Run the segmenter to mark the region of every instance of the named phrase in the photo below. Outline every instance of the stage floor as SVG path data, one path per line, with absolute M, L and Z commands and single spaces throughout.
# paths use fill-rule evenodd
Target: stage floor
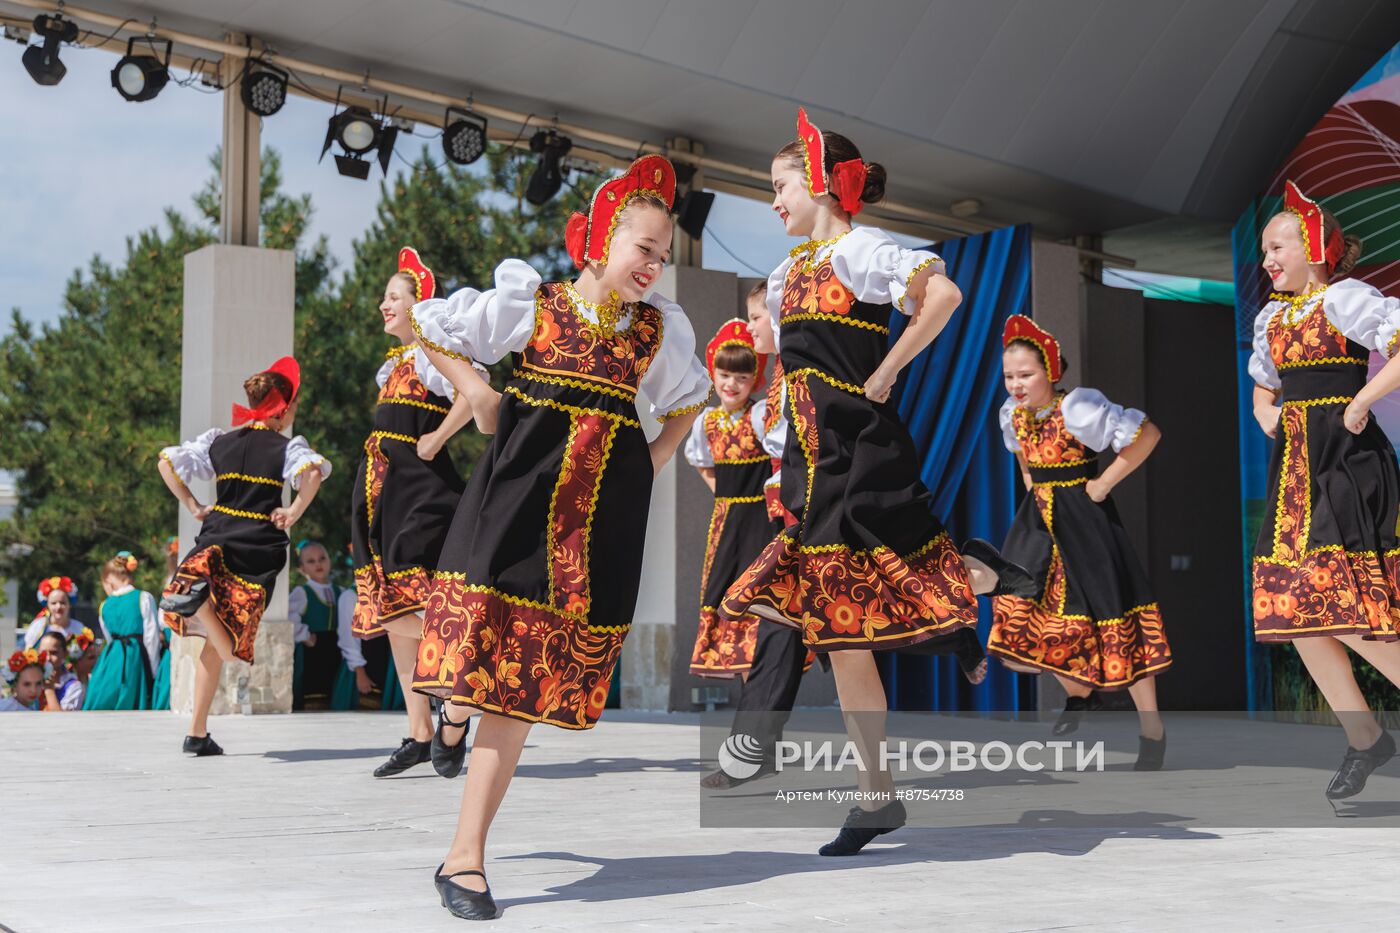
M 814 853 L 833 830 L 700 830 L 697 780 L 703 773 L 695 718 L 610 713 L 600 727 L 584 735 L 546 727 L 533 729 L 517 778 L 494 827 L 487 872 L 504 913 L 493 928 L 558 930 L 741 927 L 747 930 L 1199 930 L 1264 927 L 1329 930 L 1396 917 L 1400 907 L 1393 867 L 1400 854 L 1400 831 L 1362 828 L 1144 832 L 1127 829 L 901 829 L 856 858 L 821 858 Z M 450 839 L 463 780 L 443 781 L 425 764 L 395 779 L 375 780 L 370 773 L 402 735 L 400 715 L 320 713 L 215 719 L 211 730 L 228 753 L 222 759 L 189 759 L 178 753 L 185 719 L 168 713 L 88 713 L 62 716 L 5 715 L 0 724 L 0 926 L 20 933 L 135 930 L 421 931 L 470 929 L 441 909 L 430 878 Z

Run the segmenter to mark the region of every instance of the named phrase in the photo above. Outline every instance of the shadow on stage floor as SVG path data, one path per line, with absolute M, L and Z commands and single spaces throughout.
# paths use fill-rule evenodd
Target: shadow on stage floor
M 1212 841 L 1222 838 L 1213 833 L 1168 825 L 1184 818 L 1166 813 L 1097 814 L 1047 810 L 1025 812 L 1018 823 L 951 829 L 905 827 L 879 840 L 856 857 L 823 857 L 812 852 L 738 850 L 719 854 L 651 856 L 612 859 L 559 851 L 543 851 L 500 858 L 501 862 L 516 860 L 550 860 L 599 866 L 594 874 L 552 888 L 544 895 L 499 901 L 503 911 L 515 906 L 571 901 L 598 902 L 694 893 L 757 883 L 784 876 L 845 871 L 853 868 L 925 863 L 929 864 L 986 861 L 1031 854 L 1045 854 L 1075 857 L 1087 855 L 1108 840 Z M 1102 824 L 1120 819 L 1125 825 L 1117 829 Z

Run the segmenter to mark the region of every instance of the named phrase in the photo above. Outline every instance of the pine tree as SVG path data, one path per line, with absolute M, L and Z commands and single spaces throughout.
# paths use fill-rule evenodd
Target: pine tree
M 15 470 L 19 504 L 14 516 L 0 524 L 0 573 L 19 580 L 22 594 L 44 575 L 65 574 L 75 579 L 86 596 L 99 595 L 98 565 L 120 549 L 131 550 L 141 561 L 137 585 L 158 590 L 164 574 L 164 541 L 175 531 L 176 507 L 154 468 L 156 451 L 178 440 L 184 255 L 216 241 L 218 153 L 212 159 L 215 177 L 195 199 L 199 219 L 191 221 L 172 209 L 165 210 L 166 231 L 154 226 L 128 239 L 125 261 L 116 265 L 94 256 L 86 270 L 76 270 L 65 288 L 64 311 L 57 323 L 36 329 L 13 311 L 10 332 L 0 340 L 0 469 Z M 264 246 L 296 249 L 312 212 L 309 198 L 282 194 L 279 156 L 269 149 L 263 156 L 261 182 Z M 297 294 L 302 301 L 323 289 L 331 264 L 323 241 L 297 253 Z
M 493 287 L 492 270 L 506 257 L 528 258 L 547 280 L 574 271 L 562 244 L 567 214 L 585 204 L 587 195 L 569 188 L 538 210 L 522 201 L 533 162 L 493 145 L 483 163 L 470 167 L 434 163 L 425 147 L 409 169 L 380 184 L 380 201 L 375 221 L 354 244 L 354 260 L 333 296 L 315 296 L 298 310 L 296 348 L 302 369 L 305 394 L 296 425 L 336 467 L 315 504 L 292 533 L 294 539 L 321 539 L 333 554 L 348 554 L 350 485 L 358 480 L 364 440 L 372 427 L 376 387 L 373 376 L 397 341 L 384 333 L 379 307 L 387 281 L 397 269 L 397 254 L 404 245 L 414 246 L 436 276 L 440 296 L 467 285 L 483 289 Z M 488 442 L 470 424 L 448 445 L 458 469 L 467 474 Z M 497 387 L 509 372 L 508 360 L 494 367 Z

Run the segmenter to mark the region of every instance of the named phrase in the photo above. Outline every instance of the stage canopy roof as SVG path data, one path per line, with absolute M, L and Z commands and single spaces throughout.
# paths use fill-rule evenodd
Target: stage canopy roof
M 891 198 L 951 222 L 954 202 L 981 202 L 964 229 L 1027 222 L 1055 237 L 1133 228 L 1144 252 L 1202 243 L 1198 231 L 1218 237 L 1317 118 L 1400 37 L 1400 3 L 1389 0 L 1163 0 L 1147 3 L 1094 0 L 318 0 L 84 0 L 73 6 L 215 39 L 231 32 L 253 35 L 283 55 L 490 104 L 657 144 L 677 135 L 699 141 L 712 158 L 766 172 L 772 152 L 793 135 L 796 106 L 803 103 L 818 125 L 848 134 L 891 172 Z M 34 16 L 33 3 L 0 0 L 0 12 Z M 725 172 L 706 168 L 706 179 L 724 180 Z M 761 178 L 729 179 L 761 189 Z

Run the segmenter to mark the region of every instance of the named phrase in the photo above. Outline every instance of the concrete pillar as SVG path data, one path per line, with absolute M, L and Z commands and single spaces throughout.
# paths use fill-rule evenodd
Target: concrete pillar
M 221 244 L 208 246 L 185 256 L 182 362 L 181 438 L 189 439 L 213 426 L 229 426 L 232 402 L 247 403 L 241 384 L 250 375 L 293 351 L 294 257 L 291 252 Z M 253 712 L 290 712 L 293 653 L 291 626 L 286 616 L 287 576 L 285 569 L 278 577 L 255 642 L 256 664 L 228 663 L 211 712 L 223 715 L 249 706 Z M 203 644 L 202 638 L 179 638 L 172 661 L 172 709 L 190 711 L 195 663 Z M 183 509 L 180 514 L 179 535 L 182 555 L 193 544 L 199 525 Z M 213 502 L 213 482 L 191 483 L 192 492 L 205 504 Z M 248 703 L 240 701 L 240 686 Z
M 242 101 L 238 80 L 246 60 L 229 56 L 220 63 L 220 77 L 224 88 L 221 181 L 221 243 L 256 247 L 259 243 L 260 197 L 260 118 L 246 108 Z M 229 34 L 226 41 L 241 45 L 246 39 L 242 35 Z
M 1041 326 L 1053 333 L 1059 341 L 1066 361 L 1064 384 L 1071 386 L 1082 384 L 1088 342 L 1082 293 L 1083 289 L 1079 253 L 1075 246 L 1042 240 L 1032 240 L 1032 270 L 1030 315 Z M 1037 679 L 1037 708 L 1043 712 L 1061 709 L 1065 698 L 1064 690 L 1051 675 L 1040 675 Z
M 712 495 L 679 452 L 655 480 L 652 493 L 641 588 L 632 627 L 624 646 L 621 667 L 623 708 L 653 710 L 690 709 L 688 662 L 698 623 L 700 575 L 706 530 L 713 505 Z M 697 355 L 722 323 L 738 314 L 742 299 L 736 275 L 674 264 L 663 270 L 656 291 L 674 299 L 684 308 L 696 333 Z M 644 425 L 650 438 L 660 429 L 643 414 Z

